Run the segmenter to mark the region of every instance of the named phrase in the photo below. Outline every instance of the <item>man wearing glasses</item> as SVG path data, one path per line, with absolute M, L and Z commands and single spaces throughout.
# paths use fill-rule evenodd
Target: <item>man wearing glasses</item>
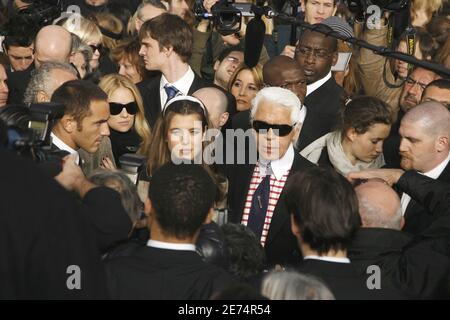
M 432 71 L 419 67 L 417 67 L 405 81 L 399 101 L 400 108 L 397 121 L 392 127 L 390 135 L 385 141 L 383 147 L 383 155 L 384 153 L 386 163 L 390 166 L 397 167 L 400 165 L 400 157 L 398 153 L 400 142 L 400 138 L 399 131 L 400 123 L 405 113 L 420 103 L 424 90 L 428 84 L 441 77 Z
M 256 235 L 265 249 L 268 267 L 278 264 L 284 265 L 293 263 L 300 258 L 295 237 L 291 234 L 290 223 L 290 216 L 285 206 L 282 193 L 285 183 L 289 176 L 296 172 L 312 166 L 312 164 L 294 151 L 293 145 L 299 134 L 305 115 L 305 111 L 298 97 L 289 90 L 278 87 L 266 87 L 259 91 L 252 103 L 251 114 L 252 133 L 256 141 L 257 150 L 249 150 L 258 153 L 258 163 L 247 163 L 243 165 L 233 165 L 228 172 L 229 185 L 228 202 L 232 211 L 230 218 L 231 222 L 243 224 L 250 228 Z

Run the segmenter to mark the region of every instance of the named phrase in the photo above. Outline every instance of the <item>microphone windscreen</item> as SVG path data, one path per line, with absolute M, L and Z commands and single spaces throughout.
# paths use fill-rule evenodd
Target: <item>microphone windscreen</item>
M 246 30 L 245 38 L 244 59 L 246 65 L 250 68 L 252 68 L 258 64 L 262 48 L 264 43 L 265 31 L 265 25 L 261 18 L 255 17 L 248 24 Z

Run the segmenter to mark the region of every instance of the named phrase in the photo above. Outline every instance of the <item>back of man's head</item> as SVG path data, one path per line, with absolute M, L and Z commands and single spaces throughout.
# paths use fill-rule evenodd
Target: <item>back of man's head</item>
M 58 88 L 52 95 L 51 102 L 61 103 L 65 105 L 65 115 L 73 116 L 74 120 L 77 122 L 79 129 L 83 119 L 91 113 L 90 108 L 92 101 L 107 101 L 108 98 L 105 92 L 92 82 L 84 80 L 73 80 L 65 83 Z
M 173 51 L 178 55 L 183 62 L 187 62 L 191 56 L 192 52 L 193 34 L 192 28 L 179 16 L 167 13 L 164 13 L 145 22 L 142 26 L 139 32 L 139 39 L 141 40 L 147 37 L 150 37 L 159 42 L 160 51 L 163 48 L 173 47 Z
M 29 104 L 39 102 L 49 102 L 53 93 L 62 83 L 68 80 L 75 80 L 77 77 L 77 73 L 74 67 L 67 63 L 55 62 L 45 62 L 38 68 L 32 71 L 30 80 L 26 89 L 24 96 L 24 103 Z
M 359 203 L 359 211 L 362 222 L 362 227 L 369 228 L 383 228 L 399 230 L 403 227 L 403 221 L 400 200 L 395 191 L 382 181 L 375 180 L 371 180 L 362 184 L 355 188 Z
M 193 237 L 200 229 L 213 205 L 217 189 L 211 177 L 201 165 L 183 164 L 177 165 L 170 162 L 162 166 L 153 174 L 149 189 L 149 196 L 153 210 L 153 218 L 156 219 L 163 233 L 169 236 L 173 236 L 179 239 L 183 239 Z
M 293 216 L 294 223 L 296 224 L 300 232 L 302 242 L 308 245 L 312 250 L 317 251 L 319 255 L 333 251 L 346 250 L 349 241 L 355 231 L 359 228 L 361 223 L 358 211 L 358 202 L 352 186 L 346 179 L 335 171 L 327 168 L 313 167 L 302 172 L 298 172 L 289 178 L 285 187 L 286 202 L 288 210 Z
M 50 25 L 42 28 L 38 33 L 36 37 L 35 44 L 35 66 L 38 67 L 44 62 L 49 61 L 68 62 L 71 51 L 72 39 L 69 32 L 61 26 L 54 25 Z

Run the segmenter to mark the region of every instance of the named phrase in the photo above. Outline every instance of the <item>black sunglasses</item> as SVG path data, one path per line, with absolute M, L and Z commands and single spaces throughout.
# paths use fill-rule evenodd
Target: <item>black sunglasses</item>
M 110 107 L 110 114 L 113 115 L 117 115 L 121 113 L 124 108 L 126 109 L 127 113 L 131 115 L 135 115 L 136 114 L 138 109 L 137 106 L 136 102 L 131 102 L 127 104 L 123 104 L 111 102 L 109 103 Z
M 252 125 L 254 130 L 259 133 L 266 133 L 271 129 L 272 129 L 274 134 L 278 136 L 285 136 L 289 134 L 292 130 L 294 126 L 292 126 L 284 124 L 283 125 L 269 124 L 263 121 L 254 120 Z
M 102 53 L 103 47 L 103 46 L 104 45 L 100 44 L 96 46 L 94 45 L 89 45 L 92 49 L 92 50 L 94 54 L 97 49 L 99 53 Z

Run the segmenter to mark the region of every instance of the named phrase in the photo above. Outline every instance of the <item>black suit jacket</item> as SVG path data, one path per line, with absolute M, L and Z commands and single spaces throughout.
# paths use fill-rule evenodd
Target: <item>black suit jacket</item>
M 321 279 L 329 288 L 337 300 L 361 300 L 384 299 L 404 299 L 404 296 L 397 291 L 393 290 L 390 288 L 382 288 L 379 290 L 369 290 L 367 287 L 367 279 L 369 275 L 362 277 L 358 274 L 352 263 L 340 263 L 309 259 L 307 260 L 303 260 L 298 269 L 299 272 L 313 275 Z
M 97 214 L 108 216 L 111 210 L 121 210 L 120 198 L 117 192 L 108 188 L 95 188 L 86 195 L 85 201 L 95 204 L 97 211 L 91 211 L 84 205 L 77 201 L 55 181 L 39 170 L 35 164 L 7 152 L 0 147 L 0 192 L 1 196 L 0 207 L 0 299 L 98 299 L 107 297 L 105 272 L 101 262 L 98 247 L 89 217 Z M 69 290 L 66 283 L 74 271 L 66 273 L 70 265 L 77 265 L 81 271 L 81 290 Z
M 282 193 L 274 210 L 272 219 L 269 231 L 265 245 L 266 258 L 269 266 L 277 264 L 288 265 L 296 264 L 301 258 L 296 238 L 291 232 L 290 215 L 286 208 L 284 192 Z M 230 222 L 237 223 L 241 222 L 246 199 L 250 185 L 251 178 L 256 165 L 235 165 L 228 172 L 229 186 L 228 201 L 231 211 L 229 218 Z M 313 166 L 310 162 L 295 152 L 294 160 L 289 175 L 290 176 L 297 172 Z
M 157 76 L 147 81 L 143 81 L 137 85 L 143 99 L 145 114 L 147 120 L 151 127 L 153 128 L 156 122 L 162 111 L 160 91 L 160 86 L 161 76 Z M 188 92 L 189 95 L 193 94 L 196 91 L 201 88 L 214 86 L 213 84 L 201 78 L 197 74 L 193 73 L 195 74 L 193 82 Z
M 338 111 L 342 103 L 342 96 L 344 92 L 342 88 L 335 81 L 333 76 L 329 80 L 316 90 L 305 98 L 305 105 L 307 108 L 307 112 L 296 147 L 300 151 L 311 143 L 325 134 L 334 130 L 338 119 Z
M 191 251 L 183 251 L 162 249 L 139 245 L 135 245 L 134 250 L 128 250 L 127 256 L 116 256 L 106 261 L 109 291 L 112 299 L 127 299 L 190 300 L 209 299 L 213 294 L 221 291 L 233 283 L 234 279 L 221 269 L 207 263 L 203 261 L 198 253 Z
M 407 171 L 399 181 L 400 185 L 428 210 L 433 218 L 433 223 L 423 233 L 414 237 L 407 233 L 396 230 L 376 228 L 362 228 L 356 234 L 348 251 L 350 257 L 360 274 L 365 274 L 368 265 L 377 265 L 381 267 L 382 286 L 393 286 L 401 290 L 410 297 L 417 298 L 444 298 L 446 293 L 443 287 L 447 284 L 445 280 L 450 270 L 450 246 L 448 245 L 450 237 L 450 191 L 449 184 L 434 180 L 412 171 Z
M 432 223 L 433 219 L 431 212 L 425 208 L 415 200 L 411 196 L 411 199 L 408 205 L 404 215 L 405 223 L 403 230 L 412 234 L 416 235 L 424 231 Z M 441 174 L 437 180 L 444 182 L 450 182 L 450 162 Z M 403 191 L 400 185 L 399 189 Z
M 9 90 L 8 99 L 8 104 L 23 104 L 24 94 L 31 78 L 31 73 L 34 69 L 34 64 L 31 64 L 29 68 L 23 71 L 19 71 L 11 72 L 9 65 L 6 69 L 8 79 L 7 82 Z

